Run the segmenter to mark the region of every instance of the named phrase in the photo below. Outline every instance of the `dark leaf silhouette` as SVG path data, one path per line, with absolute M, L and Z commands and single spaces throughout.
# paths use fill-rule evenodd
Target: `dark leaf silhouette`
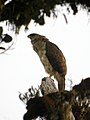
M 84 7 L 89 13 L 90 11 L 90 1 L 88 0 L 82 0 L 84 1 L 78 0 L 73 0 L 75 1 L 69 0 L 63 0 L 65 1 L 61 0 L 11 0 L 7 2 L 7 3 L 6 5 L 6 0 L 1 0 L 0 3 L 0 21 L 3 21 L 8 20 L 8 22 L 9 22 L 13 25 L 15 25 L 18 29 L 18 31 L 23 24 L 26 28 L 27 27 L 31 20 L 35 20 L 33 21 L 37 23 L 40 25 L 44 25 L 45 23 L 45 16 L 46 16 L 50 17 L 52 13 L 55 16 L 53 17 L 57 16 L 56 7 L 58 5 L 60 5 L 60 7 L 66 6 L 66 8 L 68 3 L 69 7 L 67 9 L 67 11 L 71 12 L 70 11 L 69 6 L 73 11 L 74 16 L 78 11 L 78 5 L 81 5 L 83 9 Z
M 3 32 L 3 29 L 0 25 L 0 38 Z
M 2 38 L 2 42 L 3 41 L 7 43 L 11 42 L 12 41 L 12 37 L 10 35 L 6 34 L 3 35 L 6 37 Z
M 5 50 L 5 48 L 4 47 L 0 47 L 0 49 Z

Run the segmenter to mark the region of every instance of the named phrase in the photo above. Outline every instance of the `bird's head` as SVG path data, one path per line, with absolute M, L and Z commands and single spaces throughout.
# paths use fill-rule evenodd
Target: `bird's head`
M 31 42 L 42 40 L 43 40 L 43 41 L 47 39 L 45 36 L 34 33 L 31 34 L 27 36 L 27 37 L 31 39 Z
M 31 41 L 34 40 L 39 36 L 41 36 L 35 33 L 33 33 L 27 36 L 27 37 L 31 39 Z
M 35 40 L 39 38 L 46 37 L 35 33 L 33 33 L 27 36 L 27 37 L 31 39 L 32 40 L 30 41 Z

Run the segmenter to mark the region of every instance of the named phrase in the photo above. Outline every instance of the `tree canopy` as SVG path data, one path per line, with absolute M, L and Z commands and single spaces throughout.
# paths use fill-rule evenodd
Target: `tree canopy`
M 19 28 L 23 25 L 27 28 L 27 27 L 31 20 L 34 20 L 34 22 L 39 24 L 40 25 L 44 25 L 45 23 L 45 15 L 49 17 L 51 16 L 51 13 L 56 14 L 55 7 L 56 9 L 56 5 L 65 6 L 68 4 L 67 11 L 70 12 L 69 7 L 70 9 L 70 6 L 73 11 L 74 16 L 78 11 L 78 5 L 80 5 L 84 8 L 88 10 L 89 13 L 90 9 L 90 1 L 88 0 L 0 0 L 0 22 L 3 21 L 7 21 L 12 24 L 16 26 L 16 28 L 20 29 Z

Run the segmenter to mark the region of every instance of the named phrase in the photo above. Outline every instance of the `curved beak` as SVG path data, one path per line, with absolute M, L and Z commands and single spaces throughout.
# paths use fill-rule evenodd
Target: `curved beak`
M 30 34 L 26 37 L 30 38 Z

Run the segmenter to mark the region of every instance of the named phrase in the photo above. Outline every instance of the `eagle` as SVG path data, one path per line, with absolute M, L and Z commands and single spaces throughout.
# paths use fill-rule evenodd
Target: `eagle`
M 46 72 L 47 73 L 49 74 L 49 77 L 55 76 L 53 77 L 56 79 L 58 83 L 58 87 L 59 91 L 61 91 L 65 90 L 65 76 L 67 72 L 66 60 L 62 52 L 59 48 L 58 46 L 53 43 L 49 41 L 49 39 L 42 35 L 36 34 L 37 33 L 33 33 L 27 36 L 27 37 L 31 39 L 31 43 L 33 47 L 33 49 L 38 55 L 41 61 L 41 62 L 43 65 Z

